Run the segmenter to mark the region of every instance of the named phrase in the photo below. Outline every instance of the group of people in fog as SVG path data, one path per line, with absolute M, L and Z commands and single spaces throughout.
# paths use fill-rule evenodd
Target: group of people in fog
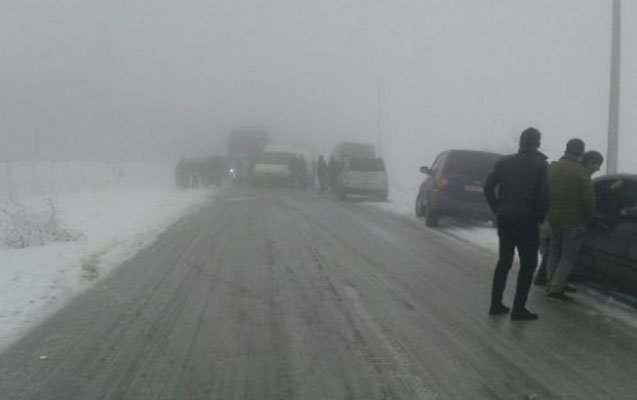
M 330 157 L 329 162 L 326 162 L 324 156 L 320 154 L 317 164 L 317 174 L 319 185 L 319 189 L 321 193 L 327 190 L 336 190 L 337 180 L 340 169 L 339 165 L 334 157 Z
M 605 158 L 597 151 L 586 152 L 585 143 L 579 139 L 568 140 L 564 154 L 560 159 L 549 164 L 546 156 L 539 151 L 541 143 L 541 134 L 536 128 L 527 128 L 520 136 L 519 151 L 500 160 L 486 181 L 484 189 L 488 203 L 497 216 L 497 227 L 499 239 L 499 257 L 494 274 L 491 297 L 490 315 L 500 315 L 510 313 L 513 320 L 537 320 L 539 315 L 528 310 L 526 304 L 538 263 L 538 254 L 541 246 L 542 262 L 535 281 L 537 285 L 546 286 L 546 295 L 549 300 L 557 302 L 570 302 L 574 299 L 567 294 L 577 290 L 568 284 L 568 279 L 577 260 L 582 246 L 587 225 L 594 215 L 595 197 L 591 175 L 600 169 Z M 520 268 L 512 310 L 503 303 L 503 296 L 509 271 L 512 266 L 516 248 L 519 256 Z
M 208 187 L 213 185 L 220 186 L 226 171 L 225 161 L 223 157 L 217 156 L 204 159 L 195 158 L 191 159 L 182 158 L 178 163 L 175 170 L 175 176 L 177 187 L 183 190 L 204 187 Z
M 312 177 L 309 173 L 308 165 L 304 156 L 303 155 L 299 155 L 290 158 L 289 164 L 289 168 L 292 176 L 292 186 L 302 189 L 306 189 L 307 187 L 311 185 Z

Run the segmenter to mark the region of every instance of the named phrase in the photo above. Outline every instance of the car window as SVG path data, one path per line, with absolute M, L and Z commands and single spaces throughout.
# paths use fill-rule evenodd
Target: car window
M 348 166 L 350 171 L 371 172 L 385 172 L 385 166 L 383 160 L 378 158 L 368 159 L 358 158 L 354 158 L 349 160 Z
M 443 157 L 444 159 L 443 154 L 441 154 L 437 156 L 433 164 L 432 163 L 431 171 L 435 173 L 436 172 L 440 169 L 440 167 Z
M 263 153 L 258 163 L 264 164 L 287 165 L 291 162 L 292 156 L 290 153 L 282 152 L 267 152 Z
M 633 180 L 622 178 L 608 179 L 595 183 L 596 201 L 596 210 L 599 215 L 606 216 L 616 217 L 620 215 L 622 209 L 637 207 L 637 183 Z
M 485 177 L 492 171 L 495 164 L 501 157 L 500 155 L 490 153 L 474 152 L 454 152 L 449 154 L 445 167 L 446 172 L 454 174 Z

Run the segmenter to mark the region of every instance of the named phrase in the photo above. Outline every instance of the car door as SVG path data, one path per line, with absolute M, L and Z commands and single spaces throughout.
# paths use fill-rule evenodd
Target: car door
M 625 253 L 625 258 L 621 264 L 621 268 L 614 274 L 617 278 L 621 289 L 628 292 L 633 295 L 637 295 L 637 181 L 625 177 L 622 187 L 621 220 L 618 229 L 618 233 L 623 236 L 626 244 Z
M 637 254 L 637 224 L 621 214 L 628 204 L 625 195 L 628 185 L 622 178 L 613 178 L 596 182 L 596 215 L 589 227 L 580 260 L 580 266 L 578 273 L 594 279 L 600 283 L 609 283 L 624 289 L 635 280 L 634 263 L 629 257 L 629 249 L 634 245 Z
M 440 172 L 446 152 L 438 155 L 435 160 L 430 169 L 431 171 L 429 175 L 421 185 L 421 193 L 424 193 L 422 200 L 426 207 L 429 196 L 434 189 L 436 177 L 440 174 Z

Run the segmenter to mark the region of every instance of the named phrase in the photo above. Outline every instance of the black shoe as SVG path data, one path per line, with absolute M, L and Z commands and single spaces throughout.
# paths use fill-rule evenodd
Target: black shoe
M 497 304 L 494 304 L 490 307 L 489 314 L 493 316 L 498 315 L 503 315 L 509 313 L 510 309 L 511 308 L 507 307 L 501 303 Z
M 529 321 L 536 320 L 539 318 L 538 314 L 530 312 L 525 308 L 524 308 L 520 310 L 514 310 L 511 315 L 511 320 L 524 321 Z
M 572 297 L 568 296 L 562 292 L 563 293 L 551 293 L 547 295 L 547 296 L 550 301 L 561 302 L 573 302 L 574 300 Z
M 575 293 L 579 290 L 577 288 L 571 285 L 566 285 L 564 291 L 566 293 Z

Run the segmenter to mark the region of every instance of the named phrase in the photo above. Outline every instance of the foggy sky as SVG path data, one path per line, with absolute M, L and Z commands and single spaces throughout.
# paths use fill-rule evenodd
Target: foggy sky
M 488 0 L 388 1 L 384 0 L 188 1 L 3 0 L 0 5 L 0 159 L 69 158 L 75 159 L 130 160 L 200 155 L 221 151 L 224 137 L 236 126 L 262 126 L 282 140 L 315 141 L 323 152 L 337 140 L 377 140 L 378 82 L 382 86 L 383 152 L 393 169 L 405 174 L 446 148 L 470 147 L 500 151 L 513 151 L 517 134 L 530 124 L 544 132 L 544 150 L 553 158 L 559 156 L 567 138 L 582 137 L 590 147 L 605 151 L 608 108 L 611 0 Z M 637 162 L 629 150 L 637 147 L 637 118 L 631 111 L 637 104 L 637 29 L 637 5 L 624 0 L 620 169 L 637 171 Z

